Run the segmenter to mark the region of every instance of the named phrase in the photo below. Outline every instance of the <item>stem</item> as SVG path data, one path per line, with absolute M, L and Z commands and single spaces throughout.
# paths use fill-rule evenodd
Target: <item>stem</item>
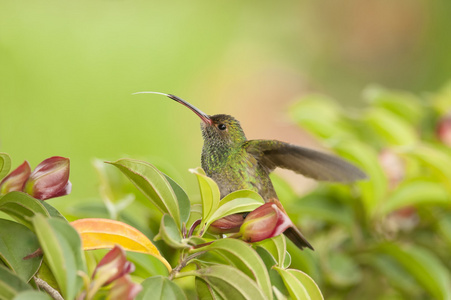
M 201 222 L 201 219 L 199 219 L 195 221 L 192 225 L 189 231 L 188 236 L 189 237 L 191 237 L 195 229 Z
M 175 278 L 180 278 L 190 276 L 196 276 L 198 273 L 194 271 L 189 271 L 187 272 L 177 273 L 175 276 Z
M 215 241 L 210 241 L 212 242 L 209 242 L 201 244 L 196 245 L 191 248 L 191 252 L 196 253 L 198 251 L 203 251 L 201 250 L 195 250 L 206 246 L 207 246 L 213 243 Z
M 34 277 L 34 280 L 37 286 L 47 292 L 53 299 L 58 300 L 64 300 L 64 299 L 58 291 L 52 287 L 45 281 L 37 277 Z
M 182 269 L 193 259 L 205 253 L 207 251 L 200 251 L 189 256 L 182 260 L 179 265 L 174 268 L 169 275 L 169 280 L 175 279 L 173 278 L 175 277 L 180 277 L 178 276 L 177 276 L 181 270 Z
M 24 257 L 23 260 L 27 260 L 35 257 L 42 256 L 43 254 L 42 248 L 38 248 L 37 250 L 30 254 Z

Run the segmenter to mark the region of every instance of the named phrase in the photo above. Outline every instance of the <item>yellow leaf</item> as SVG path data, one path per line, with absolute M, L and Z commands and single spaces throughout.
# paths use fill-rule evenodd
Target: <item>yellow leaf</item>
M 81 219 L 71 222 L 71 224 L 77 231 L 80 234 L 84 250 L 103 249 L 108 249 L 113 248 L 115 244 L 121 245 L 124 249 L 129 251 L 145 253 L 153 256 L 160 260 L 168 269 L 170 271 L 172 270 L 171 266 L 149 239 L 145 235 L 135 228 L 125 223 L 109 219 L 93 218 L 87 218 L 85 219 Z

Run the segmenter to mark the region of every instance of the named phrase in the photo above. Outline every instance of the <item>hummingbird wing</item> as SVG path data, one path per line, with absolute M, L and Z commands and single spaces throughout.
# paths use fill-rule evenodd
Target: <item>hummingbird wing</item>
M 264 166 L 271 172 L 277 167 L 284 168 L 314 179 L 323 181 L 344 182 L 351 182 L 368 178 L 366 174 L 358 168 L 340 158 L 314 150 L 274 140 L 249 140 L 243 145 L 247 152 L 256 158 L 260 164 Z

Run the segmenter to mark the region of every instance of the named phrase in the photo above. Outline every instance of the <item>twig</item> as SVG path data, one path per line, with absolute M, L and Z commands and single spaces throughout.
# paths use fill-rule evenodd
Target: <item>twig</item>
M 38 248 L 37 250 L 30 254 L 24 257 L 23 260 L 27 260 L 35 257 L 42 256 L 43 254 L 42 248 Z
M 38 287 L 41 288 L 49 294 L 53 299 L 58 300 L 64 300 L 64 299 L 58 291 L 52 287 L 45 281 L 37 277 L 34 277 L 34 280 Z
M 179 265 L 174 268 L 169 275 L 168 279 L 172 280 L 176 274 L 180 272 L 180 270 L 184 268 L 190 261 L 196 257 L 201 255 L 205 253 L 207 251 L 200 251 L 189 256 L 182 260 Z

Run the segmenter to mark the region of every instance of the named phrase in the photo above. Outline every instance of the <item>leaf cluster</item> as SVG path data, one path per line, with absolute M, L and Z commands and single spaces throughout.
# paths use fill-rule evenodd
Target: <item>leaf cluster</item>
M 0 210 L 10 219 L 0 219 L 0 256 L 2 263 L 0 267 L 0 299 L 19 299 L 26 297 L 65 299 L 115 299 L 112 286 L 100 289 L 94 296 L 89 283 L 96 265 L 106 249 L 119 245 L 127 251 L 127 258 L 136 266 L 131 278 L 143 288 L 135 299 L 185 299 L 193 297 L 203 299 L 285 299 L 289 297 L 300 299 L 307 297 L 311 299 L 322 299 L 321 292 L 310 276 L 303 272 L 289 268 L 290 261 L 285 238 L 280 236 L 252 245 L 239 240 L 209 233 L 208 228 L 214 221 L 231 214 L 253 211 L 265 202 L 258 194 L 247 190 L 237 191 L 220 200 L 218 187 L 200 168 L 192 170 L 198 180 L 201 197 L 200 203 L 192 205 L 186 193 L 176 182 L 149 163 L 130 159 L 109 162 L 123 173 L 145 197 L 138 206 L 160 211 L 158 233 L 153 236 L 154 243 L 141 231 L 125 222 L 127 207 L 134 201 L 126 200 L 135 198 L 125 193 L 113 192 L 115 183 L 109 173 L 118 171 L 111 168 L 107 171 L 102 167 L 98 169 L 101 176 L 101 193 L 105 203 L 105 212 L 109 213 L 110 218 L 84 218 L 69 222 L 52 206 L 21 192 L 11 192 L 0 197 Z M 3 166 L 8 166 L 9 155 L 2 154 Z M 186 285 L 186 279 L 194 277 L 193 285 Z M 122 220 L 112 220 L 112 215 Z M 155 246 L 160 244 L 161 251 Z
M 363 93 L 367 104 L 364 108 L 351 110 L 339 106 L 333 99 L 320 95 L 311 95 L 304 98 L 291 107 L 291 115 L 294 121 L 313 135 L 338 154 L 359 166 L 369 175 L 369 180 L 351 186 L 321 185 L 310 193 L 301 198 L 284 190 L 289 202 L 287 211 L 307 232 L 318 253 L 317 257 L 299 252 L 295 257 L 299 258 L 293 265 L 308 271 L 319 284 L 325 296 L 346 299 L 362 298 L 369 299 L 393 298 L 398 299 L 449 299 L 451 295 L 450 259 L 451 247 L 450 231 L 451 209 L 451 148 L 444 143 L 437 130 L 440 120 L 447 116 L 451 110 L 451 100 L 450 85 L 437 93 L 420 97 L 404 92 L 387 90 L 377 87 L 370 87 Z

